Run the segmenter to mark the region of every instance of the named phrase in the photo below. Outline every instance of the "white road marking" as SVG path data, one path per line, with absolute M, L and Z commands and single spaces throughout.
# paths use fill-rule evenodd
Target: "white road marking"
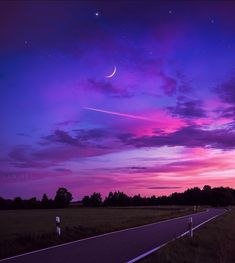
M 192 214 L 178 217 L 173 218 L 165 220 L 139 226 L 129 228 L 116 231 L 114 231 L 98 235 L 82 239 L 69 242 L 41 249 L 37 250 L 10 257 L 6 258 L 0 260 L 0 262 L 4 262 L 12 259 L 28 255 L 41 252 L 59 247 L 81 242 L 88 240 L 97 238 L 109 235 L 127 231 L 130 230 L 138 229 L 139 228 L 143 228 L 148 226 L 155 225 L 166 222 L 183 218 L 193 215 L 197 215 L 202 213 L 206 213 L 209 211 L 203 211 L 201 212 Z
M 156 251 L 165 246 L 176 239 L 178 239 L 184 236 L 190 232 L 188 231 L 186 231 L 186 232 L 167 242 L 148 251 L 129 261 L 126 263 L 133 263 L 138 261 L 151 254 Z M 208 222 L 219 216 L 220 216 L 226 212 L 226 210 L 221 214 L 217 215 L 209 219 L 194 227 L 193 230 L 197 229 L 198 228 Z M 209 210 L 205 211 L 208 212 L 208 211 Z

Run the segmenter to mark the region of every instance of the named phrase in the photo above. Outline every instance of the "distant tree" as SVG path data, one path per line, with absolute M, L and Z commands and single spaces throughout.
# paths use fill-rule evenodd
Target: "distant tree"
M 152 206 L 157 204 L 157 199 L 155 195 L 154 195 L 150 197 L 149 200 L 149 205 L 151 205 Z
M 96 192 L 95 192 L 90 196 L 84 196 L 83 200 L 82 201 L 83 205 L 89 207 L 87 206 L 97 207 L 102 205 L 102 198 L 100 193 Z
M 170 198 L 172 197 L 168 197 L 164 195 L 157 198 L 157 204 L 160 205 L 167 205 L 172 204 L 170 202 Z
M 212 188 L 210 187 L 212 186 L 206 185 L 203 187 L 203 191 L 207 191 L 207 192 L 211 191 Z
M 110 192 L 102 204 L 102 198 L 100 193 L 95 192 L 90 196 L 84 196 L 82 201 L 84 206 L 98 206 L 102 205 L 109 206 L 128 206 L 132 205 L 136 206 L 145 205 L 203 205 L 222 206 L 235 205 L 235 189 L 227 187 L 217 187 L 213 188 L 208 185 L 205 185 L 202 190 L 197 187 L 192 188 L 180 193 L 175 192 L 168 196 L 162 196 L 142 197 L 138 195 L 131 197 L 124 193 L 119 191 L 114 192 Z M 46 194 L 44 194 L 40 202 L 34 197 L 24 201 L 21 197 L 17 197 L 13 200 L 0 197 L 0 209 L 22 209 L 43 208 L 66 207 L 68 206 L 72 199 L 72 194 L 65 188 L 62 187 L 57 190 L 54 200 L 48 198 Z
M 24 202 L 27 208 L 32 209 L 38 208 L 39 207 L 39 203 L 36 198 L 37 197 L 33 197 L 33 198 L 28 199 L 30 200 L 25 200 Z
M 131 204 L 134 206 L 139 206 L 143 205 L 143 199 L 140 195 L 140 194 L 133 196 L 131 200 Z
M 56 195 L 54 200 L 56 207 L 61 207 L 59 208 L 66 207 L 69 205 L 73 198 L 71 193 L 65 188 L 62 187 L 57 190 Z
M 42 197 L 41 203 L 42 202 L 43 203 L 47 203 L 49 200 L 48 196 L 44 193 Z
M 100 193 L 96 192 L 94 192 L 90 197 L 90 199 L 91 205 L 96 207 L 101 205 L 102 203 L 102 198 Z
M 14 209 L 17 209 L 24 208 L 24 204 L 22 198 L 20 197 L 16 197 L 13 201 L 12 205 Z
M 202 190 L 202 197 L 201 204 L 204 205 L 211 205 L 212 203 L 212 190 L 211 186 L 207 185 L 205 185 Z
M 88 196 L 84 196 L 82 200 L 82 201 L 83 206 L 87 206 L 86 207 L 90 206 L 90 197 Z
M 41 201 L 41 207 L 44 208 L 51 208 L 52 206 L 53 201 L 49 199 L 47 195 L 44 193 Z
M 212 191 L 211 195 L 212 195 L 211 201 L 211 205 L 214 206 L 226 206 L 230 205 L 234 203 L 234 198 L 232 194 L 229 189 L 230 188 L 219 187 L 217 188 L 213 188 Z
M 110 192 L 108 196 L 105 198 L 104 205 L 109 206 L 127 206 L 131 204 L 131 198 L 124 193 L 119 191 L 115 192 Z
M 179 193 L 175 192 L 171 194 L 168 199 L 168 204 L 171 204 L 180 205 L 182 201 L 181 195 Z
M 182 196 L 184 201 L 184 204 L 189 205 L 199 205 L 201 202 L 201 192 L 200 188 L 196 187 L 189 189 L 184 192 Z
M 5 199 L 1 197 L 0 198 L 0 209 L 6 209 L 7 207 L 7 203 Z

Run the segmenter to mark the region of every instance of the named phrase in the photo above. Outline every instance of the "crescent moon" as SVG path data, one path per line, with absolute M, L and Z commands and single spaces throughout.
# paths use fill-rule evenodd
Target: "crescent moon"
M 116 66 L 114 66 L 114 68 L 113 72 L 109 75 L 105 76 L 106 78 L 110 78 L 114 76 L 116 72 L 117 68 L 116 70 Z

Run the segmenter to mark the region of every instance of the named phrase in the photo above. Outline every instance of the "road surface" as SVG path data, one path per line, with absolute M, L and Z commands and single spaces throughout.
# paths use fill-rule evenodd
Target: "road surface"
M 0 260 L 0 262 L 13 263 L 92 263 L 96 262 L 99 263 L 116 263 L 135 262 L 147 253 L 154 249 L 157 250 L 162 245 L 183 234 L 185 234 L 188 229 L 188 221 L 190 216 L 186 216 L 164 221 L 143 226 L 119 231 L 69 243 L 37 251 L 6 259 Z M 191 215 L 193 219 L 193 227 L 198 227 L 202 224 L 224 213 L 225 209 L 210 209 L 207 211 Z

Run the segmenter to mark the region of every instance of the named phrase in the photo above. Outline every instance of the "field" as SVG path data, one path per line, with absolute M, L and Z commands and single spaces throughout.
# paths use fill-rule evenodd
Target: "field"
M 185 237 L 169 244 L 158 251 L 142 260 L 141 263 L 183 263 L 204 263 L 202 262 L 211 263 L 235 263 L 235 208 L 233 208 L 231 212 L 229 212 L 218 218 L 212 221 L 195 231 L 194 236 L 192 240 L 187 237 Z
M 136 226 L 154 222 L 187 214 L 192 213 L 192 207 L 148 207 L 143 208 L 139 207 L 140 208 L 80 208 L 29 210 L 6 210 L 0 211 L 0 258 L 4 258 L 10 256 L 57 244 L 108 232 Z M 62 223 L 61 221 L 62 234 L 60 238 L 56 237 L 55 224 L 55 218 L 57 215 L 61 217 Z

